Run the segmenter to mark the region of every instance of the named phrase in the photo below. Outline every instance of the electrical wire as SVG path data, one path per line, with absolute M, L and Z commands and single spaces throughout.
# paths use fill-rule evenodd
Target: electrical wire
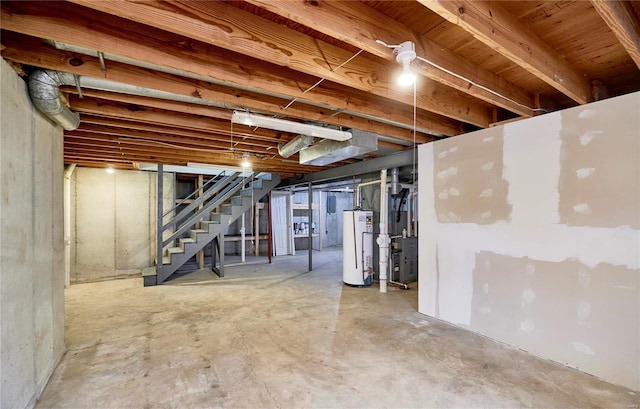
M 363 52 L 365 50 L 361 49 L 348 59 L 336 67 L 330 70 L 331 73 L 335 72 L 351 61 Z M 303 91 L 302 94 L 303 95 L 312 90 L 322 83 L 327 78 L 321 78 L 314 84 L 310 87 Z M 293 99 L 283 107 L 280 109 L 286 110 L 301 97 L 297 97 Z
M 484 90 L 492 94 L 510 102 L 520 107 L 528 109 L 534 112 L 549 112 L 542 108 L 532 108 L 524 104 L 518 102 L 486 87 L 475 82 L 461 75 L 455 73 L 437 64 L 422 57 L 418 56 L 416 58 L 444 72 L 462 80 L 467 82 L 472 85 Z
M 417 162 L 416 153 L 416 140 L 417 118 L 417 86 L 416 81 L 414 81 L 413 88 L 413 151 L 412 178 L 412 185 L 415 189 L 416 160 Z
M 545 109 L 541 108 L 533 108 L 526 105 L 518 102 L 514 100 L 475 82 L 461 75 L 451 71 L 439 65 L 420 56 L 416 56 L 416 58 L 444 72 L 457 78 L 467 82 L 472 85 L 477 87 L 514 104 L 520 107 L 531 110 L 533 112 L 549 112 Z M 400 47 L 400 45 L 390 45 L 379 39 L 375 42 L 389 48 L 396 49 Z

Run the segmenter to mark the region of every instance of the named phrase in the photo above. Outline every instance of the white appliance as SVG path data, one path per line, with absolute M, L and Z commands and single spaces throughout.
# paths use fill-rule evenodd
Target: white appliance
M 374 272 L 373 265 L 373 212 L 366 210 L 343 211 L 343 282 L 348 285 L 355 286 L 367 286 L 372 284 Z

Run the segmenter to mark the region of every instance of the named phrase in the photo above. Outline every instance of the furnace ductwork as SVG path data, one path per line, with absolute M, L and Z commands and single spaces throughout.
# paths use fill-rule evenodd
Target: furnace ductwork
M 30 97 L 34 105 L 43 113 L 66 130 L 74 130 L 78 128 L 80 124 L 79 114 L 73 112 L 61 102 L 59 91 L 60 85 L 72 85 L 62 79 L 59 72 L 48 70 L 40 70 L 34 72 L 29 76 L 28 83 Z

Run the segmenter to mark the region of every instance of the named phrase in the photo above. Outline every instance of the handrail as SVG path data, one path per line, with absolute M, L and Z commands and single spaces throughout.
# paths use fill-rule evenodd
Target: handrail
M 223 189 L 216 195 L 215 199 L 206 204 L 203 208 L 199 210 L 188 219 L 177 229 L 173 233 L 173 234 L 162 242 L 162 246 L 163 248 L 181 236 L 185 232 L 198 222 L 201 221 L 203 215 L 211 211 L 215 207 L 220 205 L 238 191 L 245 187 L 249 182 L 253 180 L 253 173 L 248 177 L 236 177 Z M 235 174 L 234 176 L 243 175 L 241 174 Z M 165 229 L 163 226 L 163 232 Z
M 165 224 L 163 224 L 162 229 L 163 232 L 171 227 L 179 223 L 191 215 L 192 211 L 216 194 L 228 184 L 231 183 L 238 178 L 239 173 L 234 173 L 217 180 L 215 184 L 208 189 L 205 193 L 195 200 L 169 221 Z
M 211 183 L 216 180 L 217 177 L 224 173 L 224 171 L 221 171 L 221 172 L 215 175 L 200 187 L 192 192 L 190 195 L 185 198 L 182 199 L 177 203 L 169 210 L 165 213 L 163 214 L 163 218 L 171 213 L 180 206 L 184 204 L 184 202 L 188 200 L 201 190 L 203 190 Z

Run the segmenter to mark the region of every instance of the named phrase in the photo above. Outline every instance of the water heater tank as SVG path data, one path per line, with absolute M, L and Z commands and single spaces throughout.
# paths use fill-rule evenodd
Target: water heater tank
M 366 210 L 343 211 L 343 282 L 348 285 L 355 286 L 367 286 L 372 284 L 374 272 L 373 265 L 373 212 Z

